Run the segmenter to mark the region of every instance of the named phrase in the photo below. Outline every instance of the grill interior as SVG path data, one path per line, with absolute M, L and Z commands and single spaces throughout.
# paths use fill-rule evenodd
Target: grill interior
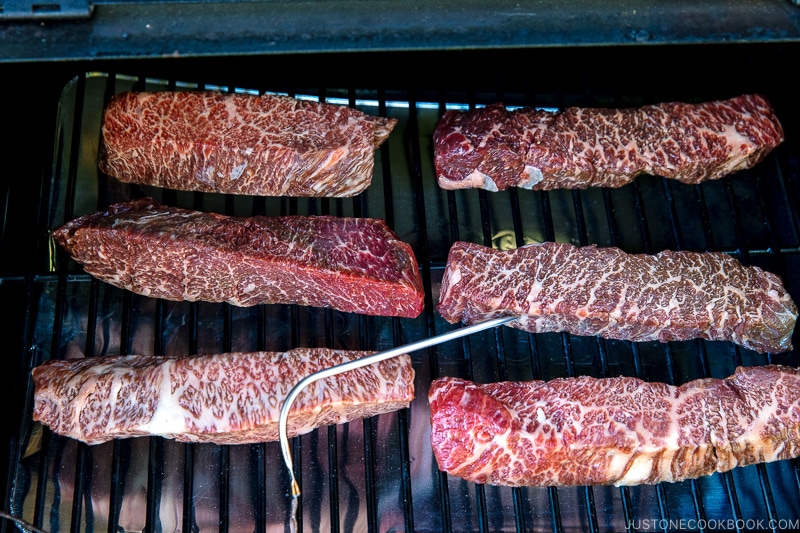
M 11 342 L 3 384 L 13 393 L 7 442 L 10 458 L 4 489 L 6 510 L 47 531 L 287 531 L 290 505 L 288 480 L 277 443 L 238 446 L 190 445 L 158 438 L 128 439 L 91 447 L 55 435 L 31 422 L 32 392 L 30 369 L 45 360 L 84 354 L 177 354 L 286 349 L 303 345 L 380 351 L 453 329 L 434 312 L 447 251 L 454 240 L 465 240 L 504 248 L 549 240 L 620 247 L 629 252 L 654 253 L 666 249 L 722 251 L 782 276 L 791 294 L 800 298 L 800 211 L 799 104 L 784 76 L 797 50 L 796 45 L 633 49 L 508 50 L 399 54 L 219 60 L 198 71 L 199 63 L 109 63 L 92 70 L 59 65 L 58 73 L 75 73 L 59 94 L 51 86 L 39 142 L 41 180 L 3 185 L 0 297 L 13 316 L 0 329 Z M 800 524 L 800 463 L 796 460 L 747 467 L 693 481 L 642 487 L 510 488 L 479 486 L 439 473 L 430 449 L 426 392 L 432 378 L 453 374 L 482 382 L 582 375 L 603 376 L 627 375 L 678 384 L 701 377 L 731 375 L 736 365 L 800 364 L 797 351 L 765 356 L 722 342 L 631 343 L 559 334 L 529 334 L 501 327 L 413 354 L 417 393 L 410 410 L 316 431 L 291 441 L 301 489 L 300 528 L 304 531 L 464 531 L 779 530 Z M 93 280 L 48 240 L 47 231 L 79 215 L 143 194 L 167 204 L 234 215 L 326 214 L 382 218 L 415 249 L 426 291 L 426 309 L 418 319 L 369 317 L 298 306 L 233 307 L 225 304 L 170 302 L 140 297 Z M 693 187 L 646 175 L 625 188 L 578 191 L 443 191 L 436 185 L 431 148 L 432 129 L 445 109 L 495 103 L 559 108 L 572 105 L 622 107 L 672 100 L 702 101 L 756 91 L 769 97 L 786 131 L 786 142 L 754 169 Z M 358 107 L 368 113 L 397 117 L 400 123 L 377 155 L 373 186 L 355 199 L 254 198 L 179 192 L 121 184 L 98 173 L 96 161 L 100 138 L 100 112 L 111 95 L 122 90 L 205 90 L 275 92 Z M 247 65 L 275 73 L 288 66 L 301 67 L 297 76 L 263 76 L 236 69 Z M 517 71 L 495 71 L 498 58 L 511 59 Z M 691 79 L 685 73 L 700 65 L 702 74 Z M 39 83 L 54 83 L 42 73 L 32 75 Z

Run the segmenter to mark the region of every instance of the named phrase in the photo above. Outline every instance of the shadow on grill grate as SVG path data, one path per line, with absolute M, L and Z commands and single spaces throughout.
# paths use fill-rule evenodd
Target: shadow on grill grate
M 648 176 L 618 190 L 532 192 L 443 191 L 435 184 L 430 141 L 434 126 L 446 107 L 476 105 L 499 100 L 512 104 L 559 106 L 575 103 L 563 95 L 511 94 L 420 95 L 414 92 L 356 88 L 284 91 L 292 96 L 317 98 L 400 119 L 397 128 L 377 154 L 375 182 L 365 194 L 345 200 L 232 197 L 123 185 L 97 172 L 101 110 L 113 93 L 128 90 L 239 89 L 95 73 L 77 78 L 62 93 L 52 179 L 46 192 L 48 228 L 115 202 L 147 194 L 166 204 L 236 215 L 327 214 L 384 218 L 418 255 L 426 291 L 426 310 L 419 319 L 389 319 L 292 306 L 237 308 L 222 304 L 155 301 L 92 280 L 62 253 L 53 251 L 53 271 L 28 280 L 26 347 L 28 369 L 49 358 L 113 354 L 180 354 L 285 349 L 304 345 L 380 351 L 451 329 L 433 310 L 449 245 L 457 239 L 505 248 L 549 240 L 623 247 L 626 251 L 654 253 L 663 249 L 720 250 L 783 276 L 791 293 L 798 294 L 798 155 L 784 146 L 753 169 L 719 181 L 691 187 Z M 323 429 L 293 440 L 294 462 L 303 491 L 300 504 L 300 529 L 315 531 L 593 531 L 705 529 L 710 530 L 778 529 L 800 523 L 800 465 L 796 460 L 748 467 L 694 481 L 643 487 L 507 488 L 477 486 L 438 472 L 430 450 L 426 391 L 433 377 L 455 374 L 482 382 L 580 375 L 606 376 L 627 375 L 678 384 L 700 377 L 730 375 L 737 364 L 799 363 L 796 351 L 778 356 L 759 355 L 727 343 L 687 342 L 636 344 L 560 334 L 532 335 L 503 327 L 413 355 L 418 398 L 407 411 Z M 11 475 L 11 512 L 48 531 L 151 530 L 285 531 L 288 527 L 289 487 L 277 443 L 238 446 L 188 445 L 158 438 L 121 440 L 91 447 L 55 435 L 31 422 L 30 389 Z M 584 95 L 580 104 L 626 104 L 625 99 Z

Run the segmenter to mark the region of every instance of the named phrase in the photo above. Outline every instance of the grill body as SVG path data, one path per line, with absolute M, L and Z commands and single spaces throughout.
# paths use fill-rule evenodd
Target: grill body
M 8 314 L 0 326 L 8 347 L 3 362 L 3 387 L 11 393 L 3 444 L 10 457 L 2 489 L 4 509 L 48 531 L 143 530 L 287 531 L 289 510 L 288 481 L 277 443 L 240 446 L 188 445 L 158 438 L 123 440 L 91 447 L 55 435 L 31 422 L 31 368 L 46 359 L 109 354 L 176 354 L 285 349 L 303 346 L 382 350 L 453 329 L 434 312 L 447 251 L 456 239 L 504 248 L 548 240 L 619 247 L 637 254 L 671 249 L 722 251 L 782 276 L 790 293 L 800 299 L 800 105 L 786 75 L 800 48 L 794 42 L 648 47 L 534 48 L 225 57 L 6 64 L 3 92 L 7 105 L 24 109 L 29 120 L 8 123 L 1 207 L 0 298 Z M 743 468 L 697 480 L 643 487 L 507 488 L 474 485 L 439 473 L 428 443 L 427 385 L 438 375 L 455 375 L 483 382 L 583 375 L 628 375 L 678 384 L 701 377 L 730 375 L 736 365 L 800 364 L 798 352 L 763 356 L 722 342 L 632 343 L 558 334 L 531 335 L 504 327 L 413 354 L 418 396 L 409 410 L 317 431 L 292 441 L 295 466 L 301 484 L 300 525 L 303 531 L 578 531 L 781 530 L 800 524 L 800 463 L 795 460 Z M 93 280 L 50 243 L 47 231 L 74 217 L 144 193 L 168 204 L 235 215 L 326 214 L 383 218 L 415 250 L 426 291 L 426 309 L 418 319 L 379 318 L 290 305 L 236 308 L 223 304 L 168 302 L 137 296 Z M 623 107 L 673 100 L 701 101 L 756 91 L 769 97 L 786 131 L 786 142 L 756 168 L 693 187 L 646 175 L 624 188 L 577 191 L 442 191 L 435 182 L 430 135 L 445 109 L 495 103 L 559 108 L 573 105 Z M 169 191 L 121 184 L 97 172 L 101 110 L 112 94 L 126 89 L 277 92 L 350 106 L 399 119 L 397 128 L 376 155 L 375 180 L 367 192 L 352 199 L 253 198 Z M 514 68 L 500 69 L 501 57 Z

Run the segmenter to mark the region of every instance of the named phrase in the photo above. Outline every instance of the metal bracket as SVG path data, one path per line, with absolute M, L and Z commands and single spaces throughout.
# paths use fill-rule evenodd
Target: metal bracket
M 0 20 L 38 20 L 77 19 L 87 19 L 91 17 L 93 7 L 88 0 L 0 0 Z

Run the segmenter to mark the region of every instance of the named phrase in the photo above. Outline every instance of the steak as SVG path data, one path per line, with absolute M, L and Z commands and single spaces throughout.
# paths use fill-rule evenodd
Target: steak
M 294 384 L 316 371 L 373 353 L 321 348 L 299 348 L 285 352 L 261 352 L 177 357 L 136 355 L 92 357 L 70 360 L 51 360 L 32 370 L 35 389 L 33 418 L 51 427 L 52 432 L 91 444 L 97 444 L 116 438 L 157 435 L 185 442 L 210 442 L 220 444 L 238 444 L 278 440 L 278 424 L 281 406 Z M 406 408 L 414 396 L 414 374 L 408 354 L 321 380 L 307 386 L 291 406 L 287 429 L 290 436 L 306 433 L 319 426 L 336 424 Z
M 429 394 L 431 413 L 431 442 L 440 470 L 473 482 L 512 486 L 633 485 L 678 481 L 727 471 L 739 466 L 793 458 L 800 455 L 800 370 L 780 366 L 738 367 L 733 376 L 723 379 L 700 379 L 677 387 L 662 383 L 648 383 L 632 377 L 596 378 L 586 377 L 554 379 L 550 381 L 506 382 L 481 385 L 457 378 L 441 378 L 432 383 Z
M 656 255 L 628 254 L 617 248 L 579 247 L 568 244 L 549 242 L 503 251 L 458 241 L 451 247 L 443 277 L 437 309 L 446 320 L 468 324 L 506 315 L 520 315 L 520 319 L 507 324 L 533 333 L 560 332 L 634 341 L 666 341 L 696 339 L 731 341 L 756 351 L 777 353 L 791 350 L 797 309 L 779 277 L 756 267 L 746 267 L 727 254 L 665 251 Z
M 225 94 L 217 92 L 195 91 L 191 92 L 122 93 L 113 97 L 104 111 L 100 170 L 120 181 L 183 190 L 251 195 L 323 197 L 343 197 L 356 195 L 366 189 L 372 181 L 375 149 L 386 140 L 397 121 L 393 119 L 371 116 L 349 107 L 300 100 L 276 95 Z
M 409 245 L 399 240 L 382 220 L 325 216 L 233 217 L 163 206 L 148 198 L 112 205 L 107 211 L 86 215 L 70 222 L 53 232 L 53 237 L 92 276 L 116 286 L 147 296 L 172 300 L 226 302 L 239 306 L 274 303 L 329 307 L 343 311 L 372 315 L 416 317 L 424 308 L 424 294 L 417 261 Z
M 444 114 L 434 132 L 434 158 L 439 185 L 445 189 L 478 188 L 494 191 L 517 187 L 540 190 L 623 186 L 642 173 L 666 177 L 690 184 L 718 178 L 755 165 L 784 140 L 783 129 L 766 99 L 758 95 L 743 95 L 733 99 L 695 104 L 671 102 L 631 109 L 570 108 L 557 112 L 528 108 L 509 111 L 499 103 L 466 112 L 449 111 Z

